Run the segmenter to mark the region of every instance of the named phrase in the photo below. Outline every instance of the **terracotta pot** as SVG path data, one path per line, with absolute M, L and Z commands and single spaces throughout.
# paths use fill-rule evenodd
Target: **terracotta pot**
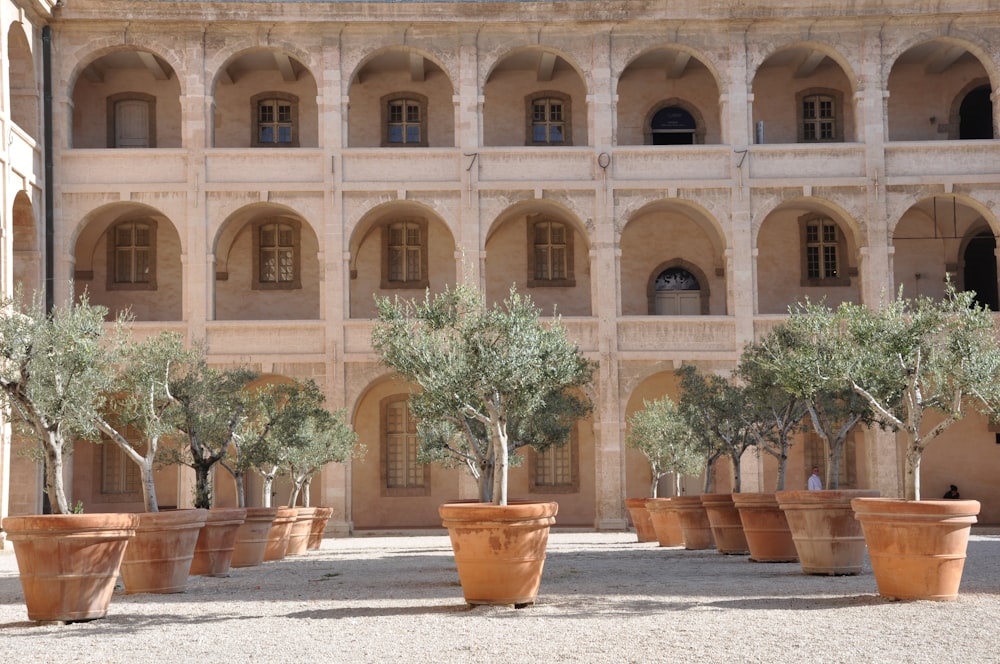
M 237 533 L 246 516 L 246 508 L 214 508 L 209 511 L 205 522 L 198 536 L 189 575 L 214 576 L 228 576 L 230 569 Z
M 286 556 L 300 555 L 304 555 L 307 551 L 315 513 L 318 508 L 312 507 L 298 507 L 295 519 L 290 530 L 287 549 Z
M 291 530 L 296 518 L 297 508 L 293 507 L 279 507 L 270 528 L 264 555 L 264 561 L 273 561 L 282 560 L 287 552 Z
M 279 509 L 272 507 L 255 507 L 246 509 L 246 517 L 243 524 L 238 528 L 234 545 L 231 567 L 246 567 L 260 565 L 264 560 L 270 529 Z
M 333 507 L 317 507 L 314 515 L 312 527 L 310 532 L 308 550 L 316 550 L 320 548 L 325 532 L 327 524 L 332 516 L 334 511 Z
M 861 523 L 879 593 L 884 597 L 903 600 L 920 599 L 951 601 L 957 598 L 965 561 L 970 530 L 980 510 L 980 502 L 973 500 L 945 500 L 911 501 L 882 498 L 856 498 L 851 502 L 857 520 Z
M 670 498 L 671 504 L 677 515 L 683 535 L 685 549 L 692 550 L 710 549 L 714 547 L 714 539 L 706 511 L 699 496 L 676 496 Z
M 638 542 L 648 542 L 657 540 L 656 532 L 649 513 L 646 504 L 650 499 L 644 498 L 626 498 L 624 502 L 636 531 Z
M 121 573 L 127 594 L 144 593 L 179 593 L 185 590 L 197 539 L 208 513 L 207 509 L 186 509 L 180 510 L 138 514 L 138 523 L 135 536 L 127 547 L 121 569 Z
M 29 620 L 43 622 L 71 622 L 98 619 L 106 615 L 129 539 L 134 536 L 138 518 L 136 514 L 68 514 L 6 517 L 1 524 L 13 545 Z
M 800 564 L 804 573 L 822 575 L 855 575 L 862 571 L 865 555 L 865 543 L 860 525 L 854 518 L 851 500 L 860 497 L 878 497 L 878 490 L 825 490 L 817 491 L 798 490 L 776 492 L 775 496 L 786 517 L 796 548 Z
M 533 604 L 537 596 L 544 564 L 549 530 L 555 519 L 559 504 L 553 502 L 523 502 L 501 506 L 479 503 L 447 503 L 438 508 L 444 527 L 448 528 L 465 600 L 470 605 L 513 605 L 517 607 Z
M 704 494 L 700 496 L 702 503 L 705 507 L 715 543 L 716 548 L 720 553 L 733 555 L 750 553 L 748 545 L 738 511 L 735 506 L 732 494 Z
M 665 547 L 675 547 L 684 545 L 684 536 L 678 516 L 672 505 L 670 498 L 647 499 L 646 509 L 649 514 L 659 545 Z
M 732 497 L 739 514 L 750 553 L 751 560 L 758 562 L 798 562 L 798 556 L 795 545 L 785 514 L 780 508 L 774 493 L 734 493 Z

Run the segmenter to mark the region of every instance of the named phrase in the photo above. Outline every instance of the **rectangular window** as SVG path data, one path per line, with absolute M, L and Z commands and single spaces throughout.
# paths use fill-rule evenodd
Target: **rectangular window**
M 834 278 L 838 277 L 837 227 L 835 223 L 830 220 L 816 220 L 808 222 L 806 235 L 807 269 L 807 278 L 812 279 L 821 279 Z
M 541 452 L 533 451 L 530 457 L 531 462 L 530 473 L 530 491 L 537 493 L 572 493 L 579 490 L 578 456 L 578 445 L 575 432 L 569 441 L 562 445 L 557 446 L 553 445 Z
M 566 143 L 565 131 L 566 121 L 564 113 L 564 104 L 560 99 L 543 98 L 532 101 L 531 141 L 535 144 L 562 144 Z
M 384 496 L 401 496 L 428 495 L 430 488 L 430 467 L 418 461 L 419 441 L 417 436 L 416 421 L 411 412 L 407 398 L 392 397 L 382 403 L 382 455 L 381 464 Z
M 144 220 L 123 222 L 116 225 L 109 231 L 108 244 L 108 288 L 112 290 L 156 290 L 155 267 L 155 221 Z
M 385 101 L 384 132 L 383 145 L 394 146 L 426 146 L 426 129 L 424 125 L 425 115 L 426 99 L 415 94 L 414 98 L 396 98 Z
M 529 273 L 528 286 L 573 286 L 572 267 L 572 258 L 573 252 L 572 237 L 573 231 L 567 225 L 557 221 L 538 220 L 540 221 L 529 221 L 529 231 L 531 235 L 531 269 Z
M 259 282 L 264 283 L 291 283 L 295 280 L 294 260 L 295 254 L 293 229 L 290 225 L 279 223 L 272 223 L 259 226 L 260 239 L 259 244 L 260 257 L 259 262 Z
M 106 440 L 100 445 L 101 451 L 101 493 L 110 495 L 133 494 L 141 492 L 141 477 L 138 465 L 131 460 L 119 446 Z
M 838 140 L 836 109 L 835 101 L 832 96 L 824 95 L 810 95 L 802 98 L 801 119 L 801 130 L 802 140 L 807 142 L 814 141 L 833 141 Z
M 253 147 L 297 147 L 298 143 L 297 120 L 297 99 L 293 95 L 277 92 L 270 92 L 255 96 L 251 101 L 254 115 L 253 140 Z
M 384 265 L 382 288 L 426 288 L 428 284 L 427 273 L 427 248 L 426 244 L 427 232 L 426 224 L 422 221 L 391 222 L 384 227 Z

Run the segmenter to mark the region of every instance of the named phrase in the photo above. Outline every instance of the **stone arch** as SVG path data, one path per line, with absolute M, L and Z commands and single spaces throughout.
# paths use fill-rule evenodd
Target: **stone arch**
M 34 292 L 40 290 L 42 276 L 41 271 L 43 262 L 39 239 L 40 226 L 36 219 L 34 207 L 27 192 L 21 190 L 15 194 L 11 212 L 12 247 L 13 259 L 13 278 L 15 287 L 20 283 L 26 301 L 30 301 Z
M 680 108 L 694 118 L 695 126 L 693 130 L 693 144 L 704 144 L 707 131 L 705 117 L 697 106 L 681 98 L 669 98 L 653 105 L 648 111 L 644 119 L 643 126 L 644 140 L 647 145 L 653 144 L 652 121 L 660 111 L 671 108 Z
M 962 109 L 969 95 L 982 89 L 986 89 L 986 98 L 990 100 L 989 113 L 992 135 L 988 138 L 995 138 L 997 134 L 992 109 L 992 88 L 988 78 L 984 77 L 969 81 L 954 97 L 949 114 L 948 123 L 948 139 L 953 140 L 961 139 L 962 121 Z
M 39 139 L 40 105 L 40 98 L 34 63 L 30 45 L 22 24 L 15 21 L 9 27 L 7 37 L 7 50 L 11 120 L 30 136 Z

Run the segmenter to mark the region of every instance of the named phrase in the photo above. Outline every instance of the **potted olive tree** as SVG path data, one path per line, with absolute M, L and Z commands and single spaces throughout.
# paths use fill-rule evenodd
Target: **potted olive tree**
M 115 358 L 123 343 L 122 319 L 106 332 L 104 307 L 91 306 L 85 296 L 46 311 L 39 298 L 25 308 L 19 295 L 0 302 L 0 399 L 21 433 L 37 440 L 39 459 L 45 463 L 45 489 L 52 514 L 6 517 L 2 525 L 18 559 L 29 619 L 39 621 L 73 621 L 105 617 L 128 540 L 134 533 L 137 517 L 132 514 L 74 514 L 64 489 L 62 460 L 76 438 L 97 438 L 97 422 L 114 381 Z
M 641 535 L 640 524 L 644 511 L 654 531 L 654 537 L 661 546 L 679 546 L 684 544 L 683 533 L 677 516 L 670 506 L 670 498 L 658 498 L 658 487 L 661 479 L 672 472 L 674 479 L 674 496 L 680 496 L 682 475 L 700 473 L 704 466 L 704 459 L 698 442 L 674 401 L 664 396 L 651 402 L 644 400 L 643 409 L 635 412 L 629 419 L 626 444 L 640 451 L 648 459 L 652 478 L 650 490 L 650 499 L 630 499 L 636 502 L 629 505 L 641 541 L 645 541 Z
M 484 293 L 464 284 L 416 302 L 377 298 L 378 319 L 373 331 L 373 345 L 384 364 L 420 388 L 411 395 L 410 405 L 418 421 L 418 435 L 425 457 L 466 466 L 478 480 L 480 503 L 450 503 L 439 508 L 445 526 L 449 528 L 466 601 L 471 604 L 532 604 L 537 594 L 548 531 L 558 507 L 555 503 L 509 503 L 508 498 L 508 471 L 512 454 L 529 445 L 539 450 L 567 442 L 576 420 L 590 411 L 590 401 L 579 393 L 589 383 L 595 367 L 568 338 L 559 318 L 543 323 L 531 299 L 512 290 L 503 303 L 486 306 Z M 532 566 L 501 559 L 501 570 L 485 568 L 486 558 L 508 557 L 515 548 L 526 546 L 514 542 L 515 535 L 532 540 L 541 548 L 529 556 Z M 514 567 L 531 572 L 529 579 L 514 579 Z M 503 536 L 489 535 L 497 528 L 504 528 Z M 507 547 L 491 546 L 490 541 L 508 543 Z
M 118 446 L 128 458 L 139 466 L 145 511 L 138 515 L 136 535 L 127 549 L 121 571 L 126 593 L 176 593 L 185 589 L 196 547 L 209 513 L 204 509 L 159 511 L 154 482 L 154 465 L 160 461 L 160 439 L 178 433 L 169 415 L 176 404 L 171 391 L 171 383 L 197 363 L 199 352 L 185 349 L 181 335 L 167 332 L 129 345 L 121 353 L 116 379 L 106 405 L 97 421 L 99 430 L 111 444 Z
M 741 490 L 741 460 L 744 453 L 758 444 L 762 429 L 760 419 L 749 415 L 748 389 L 731 380 L 715 374 L 704 374 L 692 365 L 684 365 L 675 372 L 680 378 L 681 396 L 680 409 L 691 429 L 701 440 L 703 448 L 710 459 L 718 459 L 720 454 L 730 458 L 733 475 L 733 493 L 710 493 L 712 487 L 710 473 L 706 473 L 705 492 L 700 497 L 716 549 L 723 554 L 743 554 L 749 551 L 741 521 L 732 496 Z M 683 528 L 686 519 L 701 519 L 692 500 L 677 500 Z M 697 527 L 695 523 L 688 522 L 688 528 Z
M 847 440 L 859 425 L 872 423 L 873 411 L 835 368 L 845 359 L 841 320 L 831 308 L 807 300 L 792 307 L 790 317 L 747 351 L 746 357 L 753 376 L 773 383 L 792 398 L 801 399 L 805 404 L 813 429 L 822 440 L 826 454 L 826 478 L 823 490 L 787 489 L 780 487 L 774 495 L 789 527 L 801 567 L 805 573 L 823 575 L 853 575 L 862 572 L 865 559 L 865 545 L 860 526 L 855 520 L 851 502 L 854 498 L 878 496 L 878 491 L 865 489 L 841 489 L 839 485 L 840 469 Z
M 923 450 L 964 416 L 970 407 L 994 415 L 1000 402 L 1000 348 L 991 311 L 976 304 L 973 292 L 957 292 L 949 282 L 944 299 L 898 297 L 877 310 L 854 304 L 842 304 L 837 311 L 844 360 L 838 368 L 853 390 L 868 403 L 881 423 L 902 434 L 905 445 L 904 499 L 855 498 L 851 503 L 862 524 L 880 594 L 891 598 L 951 600 L 957 598 L 969 531 L 981 507 L 977 500 L 920 500 L 920 466 Z

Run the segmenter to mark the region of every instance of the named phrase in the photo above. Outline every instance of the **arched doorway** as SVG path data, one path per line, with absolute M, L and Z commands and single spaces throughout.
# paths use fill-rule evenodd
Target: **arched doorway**
M 993 113 L 990 86 L 986 85 L 974 89 L 967 94 L 961 102 L 959 114 L 960 122 L 959 139 L 993 139 Z
M 701 292 L 700 285 L 696 277 L 688 271 L 679 267 L 672 267 L 660 272 L 655 281 L 655 315 L 701 315 Z
M 695 119 L 688 111 L 676 106 L 662 108 L 655 113 L 651 121 L 651 132 L 654 145 L 689 145 L 694 144 L 696 125 Z
M 1000 299 L 998 299 L 996 249 L 996 240 L 992 234 L 984 233 L 971 239 L 968 244 L 963 255 L 964 271 L 963 275 L 965 289 L 976 292 L 976 301 L 981 305 L 988 306 L 991 311 L 1000 311 Z

